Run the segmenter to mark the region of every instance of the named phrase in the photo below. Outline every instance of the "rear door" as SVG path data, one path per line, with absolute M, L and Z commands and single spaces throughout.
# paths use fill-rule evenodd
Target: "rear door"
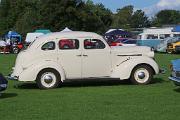
M 81 54 L 80 43 L 78 39 L 61 39 L 58 44 L 59 48 L 58 53 L 58 61 L 59 63 L 63 68 L 65 72 L 66 78 L 69 79 L 81 78 Z

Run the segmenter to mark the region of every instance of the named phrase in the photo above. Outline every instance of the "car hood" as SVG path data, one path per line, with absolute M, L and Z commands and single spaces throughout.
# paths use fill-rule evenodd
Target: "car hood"
M 152 51 L 150 47 L 142 46 L 114 46 L 116 47 L 111 47 L 111 52 L 114 53 L 119 54 L 117 55 L 128 56 L 147 56 L 153 58 L 154 56 L 154 51 Z
M 171 62 L 173 66 L 173 70 L 176 71 L 180 71 L 180 59 L 176 59 L 178 60 L 174 60 Z

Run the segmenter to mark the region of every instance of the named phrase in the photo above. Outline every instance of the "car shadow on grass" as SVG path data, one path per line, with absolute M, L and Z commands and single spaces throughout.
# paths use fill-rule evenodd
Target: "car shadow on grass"
M 166 81 L 161 78 L 154 78 L 150 84 L 157 84 L 167 82 L 169 81 Z
M 63 88 L 64 87 L 91 87 L 106 86 L 111 86 L 126 85 L 134 85 L 129 81 L 131 80 L 126 80 L 112 79 L 114 80 L 110 79 L 85 79 L 81 80 L 66 80 L 66 81 L 62 83 L 61 87 Z M 39 89 L 36 83 L 17 83 L 14 87 L 17 89 Z M 149 84 L 157 84 L 161 83 L 166 82 L 166 81 L 160 78 L 156 78 Z
M 174 89 L 174 91 L 180 93 L 180 87 L 178 85 L 178 87 Z
M 67 81 L 62 84 L 62 87 L 91 87 L 106 86 L 128 86 L 132 85 L 133 87 L 134 83 L 133 85 L 132 83 L 129 79 L 127 80 L 111 79 L 86 79 L 82 80 L 76 80 L 70 81 L 72 80 Z M 166 82 L 166 81 L 160 78 L 155 78 L 150 84 L 150 85 L 153 84 L 160 84 Z
M 126 85 L 131 85 L 130 81 L 128 80 L 124 80 L 120 81 L 119 79 L 109 80 L 111 79 L 102 79 L 104 80 L 100 79 L 90 79 L 92 80 L 86 79 L 82 79 L 84 80 L 72 80 L 74 81 L 69 80 L 63 83 L 62 86 L 63 87 L 94 87 L 98 86 L 96 87 L 101 86 L 111 86 Z
M 16 85 L 14 85 L 14 88 L 19 89 L 39 89 L 36 83 L 31 83 L 27 82 L 29 83 L 16 83 Z
M 91 80 L 87 79 L 89 80 L 83 79 L 85 80 L 66 80 L 65 83 L 64 81 L 60 87 L 82 87 L 97 86 L 108 86 L 123 85 L 131 85 L 131 83 L 127 80 L 120 81 L 118 80 L 106 80 L 108 79 L 103 80 L 99 79 L 101 80 L 97 79 L 95 80 Z M 16 85 L 14 85 L 14 88 L 19 89 L 39 89 L 36 83 L 16 83 Z
M 19 94 L 13 93 L 2 93 L 1 92 L 0 99 L 3 99 L 15 97 Z

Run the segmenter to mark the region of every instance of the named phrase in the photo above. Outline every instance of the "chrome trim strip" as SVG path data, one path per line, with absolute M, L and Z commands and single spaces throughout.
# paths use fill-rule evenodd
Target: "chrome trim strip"
M 168 76 L 169 80 L 173 81 L 180 82 L 180 79 L 179 79 L 175 77 L 169 77 Z
M 119 56 L 142 56 L 142 54 L 135 54 L 133 55 L 116 55 Z

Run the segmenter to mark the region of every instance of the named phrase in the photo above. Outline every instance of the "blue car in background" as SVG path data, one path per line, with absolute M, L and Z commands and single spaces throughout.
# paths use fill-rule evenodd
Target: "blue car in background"
M 180 59 L 176 59 L 178 60 L 173 60 L 171 63 L 171 68 L 172 72 L 170 77 L 168 78 L 176 84 L 174 85 L 180 86 Z
M 4 76 L 0 73 L 0 92 L 1 92 L 7 89 L 8 83 L 8 82 Z M 1 94 L 0 93 L 0 95 L 1 95 Z

